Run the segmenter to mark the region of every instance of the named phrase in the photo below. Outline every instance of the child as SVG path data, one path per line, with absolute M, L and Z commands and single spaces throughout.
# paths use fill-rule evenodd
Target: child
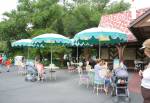
M 7 68 L 7 72 L 9 72 L 10 67 L 11 63 L 11 59 L 7 59 L 5 63 L 5 65 Z

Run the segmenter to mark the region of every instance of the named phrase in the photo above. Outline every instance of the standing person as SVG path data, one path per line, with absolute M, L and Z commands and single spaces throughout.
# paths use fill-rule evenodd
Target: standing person
M 99 89 L 103 89 L 105 91 L 106 95 L 108 91 L 106 89 L 104 85 L 105 85 L 105 79 L 103 74 L 102 76 L 103 72 L 104 64 L 104 60 L 97 60 L 97 63 L 94 67 L 95 76 L 94 77 L 94 91 L 96 87 L 97 91 L 97 95 L 98 95 L 98 91 Z
M 38 72 L 38 80 L 43 80 L 44 78 L 44 71 L 45 73 L 44 68 L 44 66 L 41 62 L 40 64 L 40 60 L 36 61 L 36 62 L 35 66 Z
M 24 55 L 21 60 L 21 64 L 20 65 L 22 72 L 23 75 L 27 73 L 25 66 L 26 66 L 26 61 Z
M 102 60 L 98 59 L 96 65 L 94 66 L 94 70 L 95 74 L 94 81 L 99 81 L 100 77 L 99 72 L 101 69 L 101 65 L 100 67 L 101 63 L 101 61 Z
M 89 60 L 89 65 L 93 66 L 91 67 L 94 68 L 97 63 L 96 62 L 96 61 L 91 58 Z
M 7 59 L 7 56 L 5 52 L 2 56 L 3 60 L 3 63 L 5 63 Z
M 3 59 L 1 54 L 0 57 L 0 72 L 1 74 L 2 65 L 2 61 Z
M 141 89 L 142 95 L 144 100 L 143 103 L 150 103 L 150 62 L 147 67 L 146 66 L 145 70 L 142 71 L 142 70 L 139 71 L 139 75 L 140 75 L 142 79 L 141 82 Z M 144 53 L 149 59 L 150 57 L 150 39 L 148 39 L 144 41 L 143 46 L 141 49 L 144 49 Z
M 0 64 L 2 64 L 2 60 L 3 60 L 1 53 L 0 55 Z

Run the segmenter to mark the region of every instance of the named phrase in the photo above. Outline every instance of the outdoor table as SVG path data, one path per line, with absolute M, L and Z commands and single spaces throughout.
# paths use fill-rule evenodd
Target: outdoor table
M 55 69 L 58 69 L 58 67 L 54 67 L 46 66 L 44 67 L 46 72 L 47 70 L 50 74 L 50 79 L 54 78 L 53 77 L 54 72 L 55 74 L 55 81 L 56 79 L 56 73 Z
M 71 63 L 71 65 L 74 65 L 79 66 L 79 63 Z

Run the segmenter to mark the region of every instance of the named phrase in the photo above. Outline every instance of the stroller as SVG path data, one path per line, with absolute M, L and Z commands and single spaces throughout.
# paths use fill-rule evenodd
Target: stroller
M 112 90 L 111 94 L 112 96 L 116 96 L 117 97 L 117 101 L 116 99 L 115 102 L 119 102 L 121 100 L 125 100 L 126 102 L 130 102 L 129 94 L 128 85 L 128 73 L 126 68 L 118 68 L 113 71 L 112 84 Z
M 25 81 L 29 81 L 34 82 L 38 79 L 37 78 L 38 73 L 33 63 L 26 63 L 26 66 L 27 74 L 25 78 Z

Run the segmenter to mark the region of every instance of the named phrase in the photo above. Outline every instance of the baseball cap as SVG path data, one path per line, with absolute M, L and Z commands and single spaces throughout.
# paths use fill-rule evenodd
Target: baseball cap
M 143 49 L 148 48 L 150 49 L 150 39 L 148 39 L 144 41 L 141 48 L 139 49 Z

